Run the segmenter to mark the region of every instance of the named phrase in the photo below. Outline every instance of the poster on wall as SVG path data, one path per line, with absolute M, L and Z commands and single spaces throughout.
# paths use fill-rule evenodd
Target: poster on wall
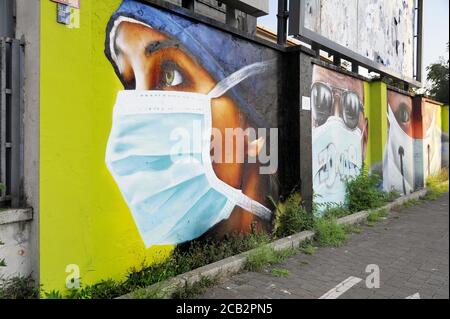
M 346 195 L 346 181 L 358 175 L 362 168 L 366 153 L 368 138 L 368 120 L 365 115 L 364 104 L 364 84 L 361 80 L 315 65 L 313 72 L 313 81 L 311 93 L 312 135 L 312 155 L 313 188 L 316 203 L 323 207 L 329 204 L 344 204 Z
M 178 245 L 201 237 L 216 238 L 235 232 L 249 232 L 255 222 L 259 229 L 266 230 L 271 227 L 272 214 L 266 197 L 274 191 L 273 175 L 277 173 L 277 153 L 271 146 L 278 141 L 267 129 L 271 124 L 256 108 L 272 106 L 253 92 L 276 92 L 276 56 L 274 51 L 234 39 L 232 35 L 137 1 L 125 0 L 111 18 L 107 28 L 106 55 L 124 87 L 119 93 L 112 113 L 112 125 L 106 149 L 106 164 L 130 211 L 146 248 L 158 245 Z M 262 161 L 260 155 L 270 153 L 269 159 Z
M 290 18 L 290 35 L 300 36 L 304 40 L 314 42 L 326 48 L 330 49 L 370 67 L 409 81 L 414 82 L 416 57 L 415 35 L 416 31 L 416 15 L 417 0 L 299 0 L 290 2 L 292 16 L 297 18 Z

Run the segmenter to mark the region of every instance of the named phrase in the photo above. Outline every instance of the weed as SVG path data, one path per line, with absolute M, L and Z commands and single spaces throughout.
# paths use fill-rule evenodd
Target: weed
M 34 280 L 30 277 L 14 277 L 1 282 L 0 283 L 0 299 L 37 299 L 39 296 L 39 290 L 36 286 Z
M 384 205 L 386 197 L 385 193 L 379 189 L 381 178 L 377 175 L 370 175 L 366 169 L 362 169 L 360 175 L 347 181 L 346 186 L 346 202 L 349 209 L 352 213 L 371 209 L 378 208 Z
M 269 265 L 277 264 L 282 262 L 288 258 L 298 253 L 298 249 L 293 249 L 293 248 L 277 251 L 272 247 L 266 245 L 256 249 L 250 253 L 247 257 L 246 263 L 244 268 L 249 271 L 257 271 L 261 270 L 264 266 Z
M 343 227 L 337 223 L 335 219 L 318 219 L 316 223 L 316 227 L 315 228 L 316 232 L 316 236 L 315 238 L 319 245 L 324 246 L 328 246 L 339 247 L 343 245 L 346 241 L 348 237 Z
M 332 205 L 327 205 L 325 211 L 324 209 L 323 218 L 325 218 L 338 219 L 347 216 L 351 214 L 350 210 L 345 206 L 336 204 L 330 204 Z
M 58 291 L 55 290 L 45 293 L 44 294 L 45 299 L 63 299 L 63 297 L 61 293 Z
M 302 231 L 313 229 L 314 223 L 314 219 L 313 215 L 307 212 L 303 205 L 301 196 L 297 193 L 290 196 L 285 202 L 276 204 L 276 208 L 274 235 L 279 238 L 289 236 L 298 233 Z
M 346 225 L 342 227 L 344 228 L 344 229 L 347 234 L 360 234 L 364 231 L 363 230 L 362 228 L 355 225 Z
M 449 177 L 449 173 L 448 169 L 443 169 L 436 174 L 428 177 L 426 185 L 427 185 L 428 190 L 423 200 L 427 200 L 432 201 L 436 200 L 440 197 L 445 193 L 449 191 L 449 183 L 448 181 Z
M 178 275 L 246 251 L 248 251 L 269 243 L 271 239 L 269 235 L 257 231 L 255 226 L 251 233 L 246 235 L 242 234 L 232 234 L 227 236 L 221 241 L 216 241 L 212 240 L 206 241 L 192 241 L 189 245 L 177 248 L 167 259 L 159 263 L 150 265 L 142 265 L 141 269 L 131 269 L 125 281 L 121 282 L 117 282 L 113 280 L 107 280 L 78 289 L 74 289 L 70 290 L 67 298 L 72 299 L 112 299 L 128 293 L 136 291 L 150 298 L 152 292 L 142 289 L 167 280 Z M 158 292 L 152 294 L 155 298 L 165 295 Z
M 303 253 L 308 255 L 312 255 L 316 252 L 317 248 L 311 245 L 307 245 L 305 246 L 300 249 Z
M 175 291 L 172 296 L 173 299 L 192 299 L 203 293 L 209 288 L 217 284 L 219 281 L 218 277 L 214 278 L 210 279 L 212 278 L 203 277 L 197 282 L 191 285 L 187 285 L 184 287 Z
M 413 199 L 405 201 L 402 205 L 403 208 L 407 208 L 415 206 L 420 204 L 420 201 L 415 199 Z
M 278 277 L 289 277 L 291 274 L 289 270 L 285 269 L 277 268 L 273 268 L 271 272 L 273 276 Z
M 383 218 L 387 216 L 388 214 L 387 210 L 383 209 L 381 210 L 379 210 L 371 211 L 368 216 L 367 221 L 371 223 L 374 223 L 379 221 Z

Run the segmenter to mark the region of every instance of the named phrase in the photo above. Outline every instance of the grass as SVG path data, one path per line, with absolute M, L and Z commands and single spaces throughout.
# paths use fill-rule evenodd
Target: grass
M 271 274 L 276 277 L 289 277 L 291 274 L 289 270 L 280 268 L 274 268 L 271 270 Z
M 385 209 L 381 209 L 383 210 L 375 210 L 370 212 L 368 217 L 367 220 L 370 223 L 374 223 L 379 221 L 383 218 L 387 217 L 388 213 L 389 212 Z
M 193 299 L 198 296 L 202 294 L 209 288 L 215 286 L 219 282 L 219 278 L 217 277 L 210 279 L 212 278 L 203 277 L 197 282 L 191 285 L 187 285 L 184 287 L 176 290 L 172 296 L 173 299 L 183 300 L 188 299 Z
M 441 197 L 445 193 L 449 191 L 449 173 L 448 169 L 443 169 L 436 174 L 429 177 L 426 184 L 428 189 L 427 193 L 423 199 L 433 201 Z
M 318 219 L 315 226 L 316 234 L 315 239 L 320 246 L 340 247 L 347 241 L 348 237 L 343 226 L 339 225 L 335 219 Z
M 362 228 L 357 226 L 358 225 L 345 225 L 344 227 L 343 225 L 344 231 L 348 234 L 360 234 L 364 231 L 363 230 Z
M 37 289 L 34 280 L 30 277 L 14 277 L 0 282 L 0 299 L 37 299 L 39 296 L 39 289 Z
M 228 236 L 223 241 L 194 241 L 185 247 L 180 247 L 174 251 L 172 255 L 162 262 L 151 265 L 144 265 L 139 269 L 131 269 L 125 281 L 119 282 L 112 280 L 105 280 L 93 285 L 89 285 L 85 287 L 70 290 L 66 298 L 73 299 L 112 299 L 129 293 L 135 291 L 142 291 L 142 289 L 167 280 L 178 275 L 232 256 L 257 248 L 270 242 L 270 236 L 264 233 L 258 232 L 254 229 L 249 235 L 235 234 Z
M 414 199 L 409 200 L 405 201 L 402 205 L 403 208 L 408 208 L 419 205 L 421 203 L 420 200 Z
M 250 253 L 247 257 L 246 263 L 244 269 L 248 271 L 257 271 L 261 270 L 265 266 L 270 265 L 277 264 L 282 262 L 288 258 L 298 253 L 298 249 L 288 249 L 277 251 L 272 247 L 268 246 L 263 246 L 256 249 Z
M 310 244 L 308 244 L 303 247 L 299 249 L 305 254 L 309 255 L 313 255 L 317 250 L 318 249 Z

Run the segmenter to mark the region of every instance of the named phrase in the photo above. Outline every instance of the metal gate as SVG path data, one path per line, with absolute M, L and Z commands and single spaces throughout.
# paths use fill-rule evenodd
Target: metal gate
M 23 100 L 23 71 L 24 49 L 23 43 L 19 40 L 8 38 L 0 38 L 0 182 L 1 186 L 0 195 L 0 206 L 6 206 L 18 207 L 22 204 L 23 190 Z

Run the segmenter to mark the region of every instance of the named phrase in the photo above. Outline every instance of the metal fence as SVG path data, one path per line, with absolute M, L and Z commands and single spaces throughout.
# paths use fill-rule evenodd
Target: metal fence
M 23 198 L 23 88 L 23 71 L 24 49 L 23 43 L 19 40 L 8 38 L 0 38 L 0 183 L 2 186 L 0 192 L 0 205 L 5 206 L 19 207 L 22 203 Z

